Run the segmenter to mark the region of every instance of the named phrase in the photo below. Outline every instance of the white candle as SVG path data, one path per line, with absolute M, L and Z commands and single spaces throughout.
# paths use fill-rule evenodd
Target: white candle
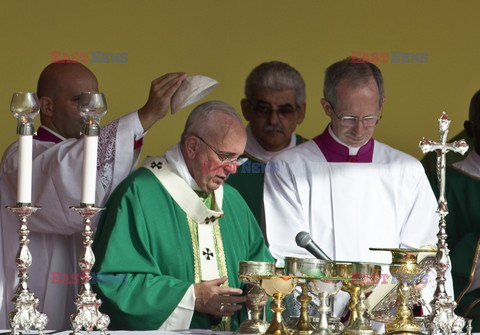
M 95 205 L 96 174 L 97 164 L 97 156 L 98 136 L 90 136 L 84 135 L 84 148 L 83 171 L 83 178 L 81 199 L 81 203 Z
M 32 177 L 32 143 L 33 135 L 19 135 L 19 149 L 17 189 L 17 203 L 31 204 Z

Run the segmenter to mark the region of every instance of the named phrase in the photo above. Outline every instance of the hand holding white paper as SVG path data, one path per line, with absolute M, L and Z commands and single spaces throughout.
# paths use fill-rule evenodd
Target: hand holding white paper
M 208 77 L 200 75 L 193 75 L 187 77 L 182 83 L 178 89 L 172 97 L 171 102 L 171 114 L 175 114 L 177 112 L 181 109 L 190 105 L 198 101 L 209 94 L 218 84 L 218 81 Z

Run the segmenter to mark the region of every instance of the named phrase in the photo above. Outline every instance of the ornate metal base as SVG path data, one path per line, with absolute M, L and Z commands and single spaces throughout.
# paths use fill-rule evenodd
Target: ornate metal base
M 9 314 L 9 321 L 11 329 L 11 335 L 18 335 L 20 334 L 19 330 L 29 331 L 31 328 L 38 329 L 38 333 L 42 335 L 48 321 L 46 314 L 38 312 L 36 309 L 38 305 L 39 301 L 31 292 L 22 292 L 13 299 L 15 310 Z
M 405 333 L 422 333 L 422 327 L 420 324 L 413 320 L 412 314 L 413 314 L 408 304 L 408 301 L 410 297 L 410 292 L 415 289 L 408 284 L 402 283 L 398 287 L 398 292 L 397 296 L 400 300 L 397 300 L 400 305 L 397 312 L 396 318 L 391 322 L 386 325 L 385 329 L 387 334 L 391 334 L 400 332 Z
M 308 327 L 307 329 L 299 329 L 298 326 L 299 321 L 299 317 L 295 316 L 294 317 L 290 317 L 289 321 L 286 324 L 289 329 L 291 334 L 294 335 L 310 335 L 315 331 L 315 327 L 314 324 L 316 324 L 320 321 L 318 317 L 308 316 L 309 320 Z
M 85 279 L 80 290 L 75 303 L 77 307 L 75 312 L 71 315 L 72 331 L 71 335 L 80 335 L 83 328 L 90 333 L 96 328 L 100 331 L 101 335 L 106 335 L 106 331 L 110 321 L 108 315 L 102 313 L 98 310 L 102 303 L 101 300 L 96 298 L 96 294 L 92 292 L 90 284 L 91 277 L 90 272 L 95 262 L 95 257 L 91 247 L 92 240 L 91 237 L 93 232 L 90 226 L 92 217 L 103 209 L 96 207 L 92 204 L 82 204 L 78 207 L 71 207 L 83 217 L 84 229 L 82 233 L 83 237 L 83 242 L 84 248 L 80 257 L 79 266 Z
M 95 327 L 100 330 L 101 335 L 106 335 L 106 331 L 110 321 L 109 316 L 100 312 L 99 308 L 101 304 L 101 300 L 96 298 L 96 294 L 90 291 L 85 291 L 80 293 L 75 303 L 77 306 L 77 310 L 72 314 L 71 319 L 73 330 L 72 335 L 80 335 L 83 328 L 89 332 L 89 333 L 93 331 Z
M 407 333 L 410 334 L 414 333 L 415 334 L 421 334 L 422 332 L 422 327 L 416 323 L 410 320 L 397 320 L 387 325 L 386 329 L 386 333 L 390 335 L 391 334 Z
M 329 317 L 328 322 L 328 326 L 331 332 L 336 335 L 344 333 L 343 332 L 345 327 L 344 326 L 339 317 Z
M 370 321 L 365 317 L 365 314 L 367 309 L 365 303 L 365 295 L 362 287 L 360 285 L 359 300 L 356 309 L 357 313 L 357 317 L 355 321 L 350 325 L 345 328 L 342 334 L 349 335 L 377 335 L 377 331 L 370 325 Z
M 311 325 L 310 324 L 310 329 L 306 330 L 300 330 L 292 329 L 290 330 L 292 335 L 311 335 L 315 330 L 313 326 Z
M 267 321 L 261 320 L 253 321 L 255 320 L 250 320 L 243 322 L 239 328 L 235 333 L 239 335 L 247 334 L 250 335 L 263 335 L 269 327 L 270 325 Z
M 28 289 L 28 269 L 32 263 L 32 256 L 29 250 L 28 245 L 29 241 L 28 237 L 29 233 L 27 220 L 29 216 L 37 211 L 41 207 L 35 207 L 28 203 L 17 203 L 17 206 L 9 206 L 7 207 L 19 217 L 19 222 L 20 226 L 18 231 L 19 239 L 19 248 L 16 259 L 16 266 L 18 270 L 18 277 L 19 281 L 15 295 L 12 301 L 16 309 L 9 314 L 9 321 L 12 335 L 18 335 L 20 330 L 29 331 L 31 328 L 38 329 L 39 334 L 43 334 L 43 330 L 45 329 L 48 319 L 46 315 L 37 311 L 37 307 L 39 303 L 39 299 L 35 298 L 34 294 Z
M 294 335 L 311 335 L 315 330 L 314 326 L 310 323 L 305 328 L 307 329 L 302 329 L 302 327 L 301 326 L 299 330 L 298 328 L 300 327 L 296 325 L 294 327 L 296 328 L 291 329 L 291 334 Z
M 351 326 L 353 327 L 349 327 L 345 328 L 342 334 L 347 335 L 376 335 L 377 333 L 370 325 L 369 323 L 360 323 L 356 322 Z M 359 322 L 359 319 L 355 320 Z
M 282 312 L 286 309 L 282 305 L 283 294 L 274 294 L 274 301 L 272 301 L 272 304 L 275 304 L 272 310 L 274 313 L 271 320 L 269 328 L 266 330 L 265 335 L 289 335 L 291 334 L 288 328 L 285 324 L 282 317 Z
M 435 334 L 439 332 L 443 334 L 447 334 L 456 333 L 458 334 L 462 332 L 466 322 L 462 317 L 455 315 L 453 311 L 456 306 L 456 304 L 449 296 L 438 299 L 436 299 L 431 303 L 432 307 L 432 313 L 429 317 L 428 330 L 427 328 L 429 334 Z

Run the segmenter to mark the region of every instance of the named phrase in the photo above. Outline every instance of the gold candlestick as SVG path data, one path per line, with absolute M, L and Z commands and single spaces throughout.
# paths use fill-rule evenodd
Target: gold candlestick
M 370 322 L 366 316 L 365 293 L 371 292 L 379 283 L 381 275 L 381 265 L 379 264 L 356 262 L 350 263 L 352 264 L 339 265 L 339 275 L 344 276 L 351 276 L 352 280 L 343 282 L 343 289 L 351 295 L 350 304 L 349 302 L 350 317 L 343 333 L 347 335 L 376 335 L 376 331 L 371 327 Z
M 326 264 L 326 262 L 315 258 L 307 258 L 285 257 L 285 274 L 295 276 L 298 278 L 298 282 L 302 292 L 297 298 L 300 303 L 300 313 L 298 321 L 296 323 L 292 328 L 292 333 L 296 335 L 310 335 L 315 329 L 310 320 L 308 313 L 308 305 L 312 299 L 308 293 L 308 281 L 306 273 L 310 273 L 313 268 L 317 268 L 317 266 L 322 266 Z

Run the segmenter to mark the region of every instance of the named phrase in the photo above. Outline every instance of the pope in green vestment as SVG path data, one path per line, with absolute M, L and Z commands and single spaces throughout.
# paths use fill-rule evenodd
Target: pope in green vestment
M 101 310 L 109 315 L 111 319 L 110 329 L 139 330 L 158 329 L 175 309 L 191 285 L 201 280 L 198 275 L 198 255 L 203 252 L 197 249 L 195 230 L 196 225 L 174 199 L 165 186 L 152 171 L 164 169 L 168 163 L 164 160 L 152 164 L 152 169 L 141 168 L 131 175 L 120 184 L 109 199 L 98 226 L 93 247 L 96 257 L 94 271 L 101 274 L 127 275 L 121 282 L 98 282 L 97 290 L 103 302 Z M 216 244 L 224 255 L 226 267 L 219 272 L 228 278 L 228 287 L 242 287 L 238 277 L 239 262 L 245 260 L 274 261 L 265 244 L 257 222 L 245 202 L 235 189 L 224 184 L 221 208 L 224 216 L 218 220 L 218 238 Z M 194 311 L 189 328 L 212 328 L 215 324 L 212 316 Z M 244 307 L 231 318 L 231 330 L 235 330 L 246 317 L 246 311 Z
M 480 227 L 480 179 L 473 177 L 454 167 L 448 167 L 446 173 L 446 178 L 445 195 L 448 205 L 449 214 L 445 217 L 447 226 L 446 231 L 448 235 L 447 240 L 450 256 L 455 297 L 457 303 L 456 314 L 466 318 L 473 319 L 472 325 L 474 333 L 480 331 L 480 288 L 470 290 L 474 277 L 480 249 L 479 245 Z M 436 176 L 430 175 L 432 186 L 438 196 L 438 190 Z

